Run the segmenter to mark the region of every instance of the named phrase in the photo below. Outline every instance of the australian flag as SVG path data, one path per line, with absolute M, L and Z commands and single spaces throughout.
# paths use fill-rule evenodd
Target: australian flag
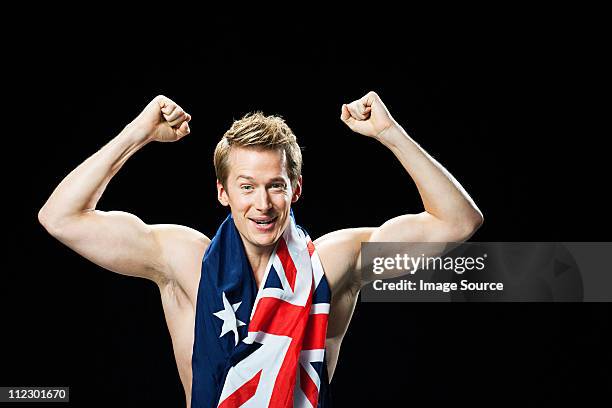
M 325 342 L 331 295 L 330 289 L 314 246 L 305 231 L 296 225 L 292 214 L 289 225 L 277 243 L 266 269 L 261 288 L 257 287 L 241 238 L 230 214 L 220 227 L 207 250 L 203 260 L 197 300 L 192 368 L 193 372 L 191 408 L 228 407 L 301 407 L 331 407 L 325 350 Z

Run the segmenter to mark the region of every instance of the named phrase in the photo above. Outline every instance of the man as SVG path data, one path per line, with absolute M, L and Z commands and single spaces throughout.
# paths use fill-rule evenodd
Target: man
M 279 117 L 252 114 L 235 122 L 214 151 L 219 203 L 230 208 L 231 216 L 226 221 L 234 225 L 240 239 L 257 288 L 261 290 L 282 237 L 291 229 L 301 236 L 311 255 L 317 254 L 331 293 L 327 330 L 324 338 L 327 373 L 332 377 L 337 363 L 341 343 L 351 318 L 360 288 L 374 279 L 360 264 L 361 242 L 459 242 L 468 239 L 483 222 L 482 214 L 460 184 L 416 143 L 392 117 L 377 94 L 371 91 L 361 98 L 341 107 L 341 120 L 353 131 L 376 140 L 389 148 L 415 182 L 426 211 L 396 217 L 375 228 L 355 228 L 332 232 L 315 240 L 313 248 L 305 235 L 293 226 L 291 204 L 298 200 L 302 191 L 301 154 L 292 132 Z M 194 348 L 201 342 L 193 337 L 200 329 L 195 322 L 202 299 L 197 298 L 207 289 L 203 278 L 209 273 L 202 263 L 212 241 L 199 232 L 181 225 L 148 225 L 135 216 L 126 212 L 97 210 L 96 205 L 110 180 L 133 154 L 151 141 L 168 142 L 177 141 L 190 133 L 189 122 L 192 117 L 173 101 L 159 95 L 115 138 L 71 172 L 57 187 L 39 213 L 39 220 L 49 233 L 82 256 L 109 270 L 126 275 L 148 278 L 158 285 L 180 375 L 188 406 L 191 402 L 195 368 Z M 238 317 L 240 302 L 226 299 L 224 291 L 218 295 L 228 307 L 215 313 L 222 334 L 215 333 L 214 339 L 227 339 L 231 348 L 247 340 L 245 322 Z M 376 279 L 395 277 L 392 273 L 386 272 Z M 224 326 L 231 319 L 234 325 Z

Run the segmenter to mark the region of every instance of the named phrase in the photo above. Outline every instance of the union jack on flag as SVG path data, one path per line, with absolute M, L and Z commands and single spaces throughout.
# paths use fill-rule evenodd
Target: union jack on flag
M 196 311 L 195 337 L 192 364 L 193 374 L 192 407 L 314 407 L 329 407 L 329 385 L 325 355 L 325 342 L 331 294 L 321 263 L 314 246 L 305 231 L 296 225 L 292 214 L 290 223 L 279 240 L 266 268 L 261 289 L 257 288 L 237 230 L 230 215 L 220 227 L 204 257 Z

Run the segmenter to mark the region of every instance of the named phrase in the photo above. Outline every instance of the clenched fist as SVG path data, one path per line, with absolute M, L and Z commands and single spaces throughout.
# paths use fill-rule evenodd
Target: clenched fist
M 390 114 L 380 98 L 375 92 L 370 91 L 363 97 L 348 104 L 342 104 L 341 120 L 353 131 L 366 136 L 377 138 L 381 137 L 386 130 L 396 125 L 396 123 Z
M 136 136 L 142 140 L 150 141 L 171 142 L 178 140 L 190 133 L 189 123 L 191 116 L 183 110 L 180 106 L 170 99 L 160 94 L 152 100 L 144 109 L 128 126 L 134 132 Z

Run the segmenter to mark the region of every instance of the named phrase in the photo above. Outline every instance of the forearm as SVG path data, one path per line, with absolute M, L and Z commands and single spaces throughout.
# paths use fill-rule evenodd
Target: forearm
M 46 223 L 56 225 L 95 208 L 108 183 L 130 157 L 147 143 L 147 140 L 141 137 L 129 126 L 98 151 L 69 173 L 55 189 L 39 213 L 39 219 Z
M 482 214 L 470 196 L 456 179 L 439 163 L 433 158 L 408 135 L 401 126 L 396 125 L 385 131 L 378 139 L 382 143 L 390 149 L 398 159 L 414 181 L 421 197 L 425 210 L 437 218 L 453 225 L 479 225 L 482 221 Z

